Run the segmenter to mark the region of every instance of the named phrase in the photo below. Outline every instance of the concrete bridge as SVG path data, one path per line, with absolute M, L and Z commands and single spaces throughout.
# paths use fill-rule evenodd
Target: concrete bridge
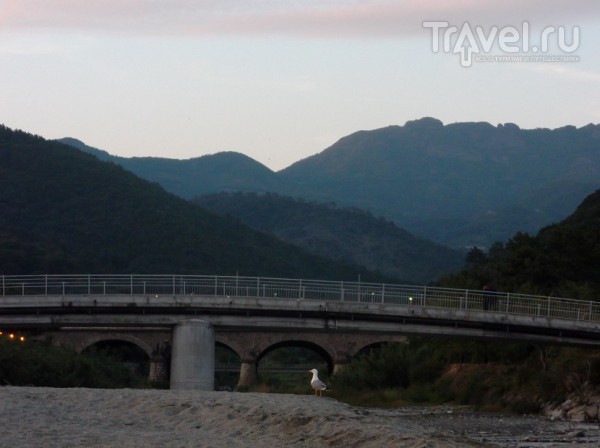
M 276 348 L 289 345 L 309 347 L 321 355 L 334 373 L 364 348 L 390 341 L 402 341 L 411 335 L 450 336 L 591 346 L 600 346 L 600 302 L 484 291 L 450 289 L 419 286 L 253 277 L 154 275 L 40 275 L 36 276 L 0 276 L 0 328 L 15 331 L 32 331 L 40 338 L 51 337 L 56 344 L 71 346 L 80 351 L 102 341 L 126 341 L 140 347 L 150 358 L 150 379 L 164 379 L 170 366 L 172 388 L 212 388 L 215 343 L 228 348 L 237 354 L 241 361 L 238 386 L 249 385 L 257 381 L 257 367 L 263 357 Z

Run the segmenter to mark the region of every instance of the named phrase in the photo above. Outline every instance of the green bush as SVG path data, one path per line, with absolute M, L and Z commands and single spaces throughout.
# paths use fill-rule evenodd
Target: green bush
M 404 388 L 408 386 L 409 382 L 409 378 L 408 361 L 406 355 L 406 345 L 397 343 L 383 344 L 379 349 L 375 349 L 368 353 L 358 357 L 340 371 L 333 379 L 333 387 L 342 391 L 355 390 L 380 390 L 392 388 Z
M 132 387 L 142 384 L 144 380 L 136 376 L 122 363 L 102 353 L 92 354 L 78 354 L 73 350 L 54 346 L 47 342 L 32 342 L 20 343 L 9 341 L 0 341 L 0 383 L 19 386 L 74 387 L 109 388 Z

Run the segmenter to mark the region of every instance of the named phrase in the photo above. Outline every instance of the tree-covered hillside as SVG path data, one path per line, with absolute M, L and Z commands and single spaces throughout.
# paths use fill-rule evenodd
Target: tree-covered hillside
M 331 204 L 321 204 L 284 197 L 271 193 L 265 194 L 245 193 L 221 193 L 195 198 L 192 202 L 222 215 L 230 215 L 241 220 L 244 224 L 304 248 L 312 253 L 329 258 L 354 263 L 410 283 L 424 284 L 436 279 L 441 275 L 459 270 L 463 266 L 464 254 L 413 236 L 390 221 L 382 218 L 376 218 L 368 212 L 349 208 L 339 208 Z
M 489 246 L 493 241 L 505 240 L 518 231 L 536 232 L 542 227 L 562 219 L 572 212 L 584 197 L 600 187 L 600 125 L 589 125 L 579 128 L 571 126 L 555 129 L 524 130 L 513 124 L 494 126 L 488 123 L 455 123 L 446 125 L 434 118 L 425 118 L 397 126 L 358 132 L 343 138 L 322 152 L 292 165 L 279 173 L 292 188 L 292 195 L 364 208 L 391 219 L 412 233 L 452 246 Z
M 60 273 L 180 273 L 260 275 L 356 279 L 359 272 L 369 276 L 367 272 L 307 254 L 295 247 L 250 229 L 232 219 L 219 217 L 164 191 L 159 185 L 142 180 L 116 164 L 103 162 L 92 156 L 67 146 L 0 126 L 0 274 Z
M 215 154 L 184 160 L 155 157 L 135 157 L 129 158 L 114 156 L 105 151 L 90 147 L 77 139 L 69 138 L 63 138 L 58 141 L 94 155 L 102 160 L 114 162 L 144 179 L 159 183 L 164 189 L 186 199 L 190 199 L 198 195 L 223 191 L 277 191 L 281 189 L 282 182 L 275 173 L 263 165 L 247 156 L 234 152 L 220 152 Z
M 596 300 L 600 300 L 600 189 L 586 198 L 572 215 L 561 222 L 544 228 L 535 236 L 524 233 L 518 233 L 505 243 L 495 243 L 487 254 L 474 248 L 466 258 L 470 268 L 442 280 L 444 285 L 479 288 L 486 283 L 491 283 L 500 290 Z

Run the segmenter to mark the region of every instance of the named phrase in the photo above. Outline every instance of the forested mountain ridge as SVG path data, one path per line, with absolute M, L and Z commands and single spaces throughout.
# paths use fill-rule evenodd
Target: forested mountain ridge
M 493 126 L 488 123 L 458 123 L 446 125 L 431 117 L 371 131 L 361 131 L 343 138 L 322 152 L 296 163 L 279 173 L 294 187 L 292 194 L 366 208 L 393 220 L 411 232 L 453 245 L 489 245 L 492 241 L 504 240 L 517 231 L 533 231 L 564 218 L 590 193 L 600 186 L 600 125 L 589 125 L 578 129 L 572 126 L 555 129 L 524 130 L 512 124 Z
M 224 191 L 275 191 L 281 189 L 281 182 L 275 173 L 263 165 L 247 156 L 234 152 L 221 152 L 211 155 L 183 160 L 157 157 L 134 157 L 130 158 L 114 156 L 105 151 L 88 146 L 76 139 L 70 138 L 63 138 L 58 141 L 94 155 L 99 159 L 116 163 L 140 177 L 160 184 L 166 190 L 186 199 L 202 194 Z
M 159 186 L 139 178 L 114 163 L 101 162 L 97 158 L 62 144 L 0 126 L 0 274 L 64 273 L 153 273 L 251 275 L 292 277 L 311 277 L 354 280 L 360 272 L 365 278 L 371 275 L 363 268 L 355 268 L 308 254 L 293 246 L 251 229 L 230 218 L 222 218 L 165 191 Z M 372 280 L 381 279 L 373 274 Z
M 486 254 L 474 248 L 467 256 L 468 269 L 442 279 L 441 283 L 446 286 L 454 286 L 480 288 L 482 284 L 491 283 L 498 290 L 594 300 L 600 300 L 600 189 L 586 198 L 577 208 L 575 212 L 559 223 L 542 228 L 535 236 L 524 233 L 517 233 L 505 243 L 495 243 Z
M 357 132 L 343 138 L 323 151 L 275 173 L 259 163 L 237 153 L 223 153 L 180 161 L 152 158 L 123 158 L 111 156 L 113 160 L 142 177 L 161 184 L 165 189 L 189 199 L 198 195 L 223 191 L 272 192 L 284 195 L 360 208 L 391 220 L 411 233 L 454 247 L 488 246 L 495 241 L 505 240 L 518 231 L 534 232 L 551 223 L 560 221 L 570 214 L 584 197 L 600 187 L 600 125 L 524 130 L 513 124 L 494 126 L 488 123 L 456 123 L 445 125 L 434 118 L 423 118 L 402 125 Z M 85 145 L 75 144 L 85 150 Z
M 340 208 L 330 204 L 323 204 L 298 200 L 269 193 L 262 194 L 250 193 L 221 193 L 197 197 L 191 201 L 221 215 L 231 215 L 250 227 L 268 233 L 305 249 L 312 253 L 329 258 L 347 261 L 412 283 L 425 284 L 436 279 L 441 275 L 459 270 L 464 264 L 464 254 L 413 236 L 390 221 L 382 218 L 376 218 L 369 213 L 358 209 Z

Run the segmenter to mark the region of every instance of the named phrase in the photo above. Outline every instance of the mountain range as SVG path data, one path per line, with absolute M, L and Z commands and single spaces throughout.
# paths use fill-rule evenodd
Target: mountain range
M 390 277 L 423 284 L 436 280 L 443 274 L 456 271 L 463 267 L 465 254 L 414 236 L 388 220 L 375 217 L 369 213 L 359 209 L 299 200 L 270 193 L 261 194 L 236 192 L 206 195 L 195 198 L 191 201 L 220 215 L 235 217 L 248 226 L 291 243 L 317 255 L 362 266 Z
M 524 130 L 514 124 L 456 123 L 446 125 L 433 118 L 423 118 L 398 126 L 357 132 L 343 138 L 323 151 L 276 172 L 241 154 L 228 152 L 186 160 L 147 157 L 129 158 L 116 157 L 72 139 L 61 141 L 121 165 L 139 176 L 160 184 L 168 191 L 188 199 L 204 194 L 224 191 L 267 192 L 309 200 L 360 208 L 392 221 L 399 227 L 421 237 L 452 247 L 488 246 L 494 242 L 504 240 L 518 231 L 534 232 L 569 215 L 586 196 L 600 186 L 600 125 Z
M 249 228 L 231 218 L 220 217 L 166 191 L 158 185 L 142 179 L 114 163 L 108 163 L 66 145 L 0 126 L 0 274 L 71 273 L 95 273 L 208 274 L 319 278 L 356 280 L 359 274 L 366 281 L 383 281 L 383 277 L 366 269 L 312 255 L 290 244 Z

